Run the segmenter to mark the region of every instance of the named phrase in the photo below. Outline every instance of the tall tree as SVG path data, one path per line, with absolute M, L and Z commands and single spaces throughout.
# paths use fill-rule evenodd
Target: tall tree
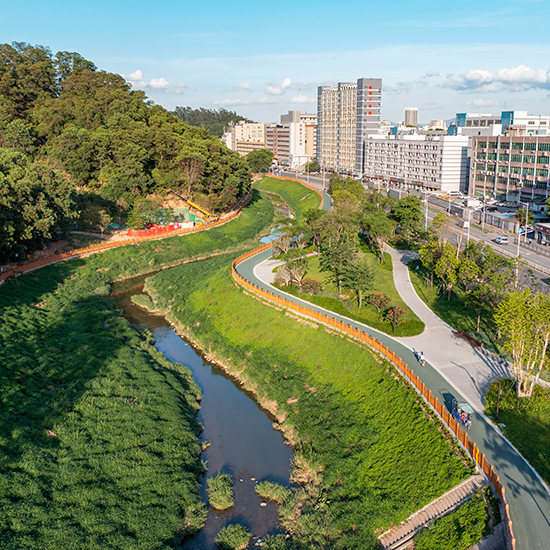
M 378 210 L 376 213 L 363 220 L 363 225 L 370 238 L 376 245 L 379 251 L 380 257 L 380 262 L 383 263 L 385 258 L 385 250 L 387 243 L 394 234 L 396 223 L 388 218 L 383 210 Z
M 411 195 L 398 200 L 397 202 L 393 207 L 391 211 L 391 216 L 400 226 L 405 235 L 410 235 L 412 232 L 420 229 L 422 221 L 422 201 L 416 196 Z
M 494 317 L 502 337 L 504 348 L 511 354 L 513 361 L 513 369 L 516 382 L 518 397 L 532 397 L 533 390 L 547 361 L 546 353 L 550 339 L 550 297 L 539 293 L 534 293 L 529 289 L 509 293 L 495 311 Z

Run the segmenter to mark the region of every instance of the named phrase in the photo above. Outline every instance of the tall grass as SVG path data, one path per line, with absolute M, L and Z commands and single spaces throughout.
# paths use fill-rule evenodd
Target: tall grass
M 157 307 L 168 312 L 168 318 L 186 331 L 204 348 L 223 360 L 231 374 L 237 376 L 282 423 L 281 427 L 296 450 L 294 481 L 304 485 L 284 504 L 284 526 L 307 547 L 361 549 L 378 548 L 374 532 L 400 521 L 465 478 L 473 469 L 458 449 L 446 441 L 436 420 L 428 421 L 424 406 L 415 392 L 404 383 L 389 364 L 373 355 L 369 350 L 313 323 L 299 322 L 284 311 L 268 307 L 235 286 L 230 276 L 230 258 L 222 257 L 191 265 L 156 274 L 147 285 Z M 193 327 L 187 324 L 192 317 Z
M 238 219 L 208 231 L 114 250 L 86 258 L 52 265 L 10 281 L 0 287 L 0 400 L 0 548 L 89 549 L 168 548 L 202 526 L 207 512 L 200 500 L 198 478 L 205 470 L 200 460 L 199 427 L 196 418 L 201 393 L 185 367 L 168 361 L 154 349 L 149 335 L 138 333 L 114 310 L 109 288 L 113 281 L 202 257 L 255 246 L 252 239 L 260 232 L 267 232 L 274 216 L 271 202 L 256 192 L 253 202 Z

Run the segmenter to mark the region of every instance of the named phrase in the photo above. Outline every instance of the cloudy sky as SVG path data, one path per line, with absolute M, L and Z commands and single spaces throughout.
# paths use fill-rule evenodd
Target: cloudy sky
M 279 121 L 279 116 L 291 110 L 315 113 L 317 86 L 375 76 L 383 80 L 382 119 L 402 120 L 404 107 L 418 107 L 420 122 L 453 118 L 457 112 L 499 113 L 503 110 L 525 110 L 535 114 L 550 114 L 550 0 L 422 1 L 316 0 L 265 2 L 206 0 L 159 0 L 155 3 L 138 0 L 98 0 L 86 3 L 63 0 L 20 0 L 3 6 L 0 22 L 0 42 L 18 41 L 49 46 L 52 51 L 76 51 L 102 69 L 121 74 L 135 87 L 145 90 L 153 101 L 169 109 L 180 106 L 230 109 L 259 122 Z

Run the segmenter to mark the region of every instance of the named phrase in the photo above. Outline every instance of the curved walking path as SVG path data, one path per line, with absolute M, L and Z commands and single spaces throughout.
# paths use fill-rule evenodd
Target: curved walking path
M 496 428 L 492 426 L 483 415 L 483 391 L 491 377 L 506 376 L 508 372 L 498 362 L 489 359 L 452 334 L 452 329 L 442 321 L 422 303 L 414 291 L 405 265 L 406 255 L 393 250 L 396 285 L 404 300 L 426 324 L 424 335 L 408 338 L 393 338 L 361 323 L 339 315 L 283 292 L 270 284 L 273 280 L 272 270 L 276 262 L 270 259 L 272 251 L 268 249 L 245 260 L 237 266 L 239 274 L 256 285 L 296 303 L 301 304 L 365 331 L 389 348 L 406 362 L 408 366 L 426 385 L 443 406 L 450 410 L 453 398 L 469 401 L 477 411 L 474 415 L 472 428 L 468 434 L 495 469 L 505 487 L 518 550 L 548 550 L 550 546 L 550 495 L 547 487 L 521 456 Z M 424 350 L 428 361 L 425 367 L 419 366 L 412 348 Z

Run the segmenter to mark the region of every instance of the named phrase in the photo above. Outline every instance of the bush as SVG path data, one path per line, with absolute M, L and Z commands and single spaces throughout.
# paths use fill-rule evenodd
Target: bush
M 321 284 L 317 280 L 309 278 L 303 278 L 301 285 L 301 292 L 307 293 L 311 295 L 318 294 L 323 288 Z
M 290 495 L 290 491 L 286 488 L 277 483 L 266 481 L 264 481 L 257 484 L 255 488 L 256 493 L 262 498 L 268 500 L 272 501 L 278 504 L 284 503 Z
M 231 476 L 227 474 L 219 473 L 219 474 L 207 480 L 209 499 L 210 505 L 214 508 L 220 510 L 224 510 L 232 507 L 234 503 L 233 490 L 233 482 Z
M 221 548 L 225 550 L 243 550 L 247 548 L 251 534 L 243 525 L 233 524 L 225 527 L 221 530 L 215 540 L 216 544 Z

